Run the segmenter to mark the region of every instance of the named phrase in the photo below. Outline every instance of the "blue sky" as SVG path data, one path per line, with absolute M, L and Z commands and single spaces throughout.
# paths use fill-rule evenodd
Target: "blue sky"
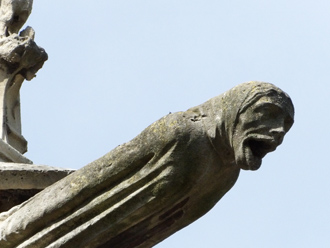
M 330 88 L 329 84 L 330 48 L 330 2 L 325 0 L 301 1 L 267 0 L 197 1 L 193 0 L 139 1 L 59 1 L 34 1 L 34 9 L 27 23 L 36 30 L 36 43 L 45 48 L 49 55 L 49 59 L 31 82 L 24 82 L 21 91 L 21 103 L 23 134 L 29 143 L 29 150 L 25 155 L 35 163 L 77 169 L 100 157 L 118 145 L 130 140 L 150 124 L 170 112 L 181 111 L 200 104 L 242 82 L 253 80 L 271 82 L 284 90 L 292 97 L 296 110 L 295 124 L 279 148 L 264 159 L 262 167 L 257 172 L 243 171 L 233 189 L 204 217 L 157 245 L 156 248 L 179 247 L 224 247 L 228 248 L 247 247 L 259 248 L 298 247 L 329 247 L 330 217 L 329 213 L 330 169 L 328 159 Z

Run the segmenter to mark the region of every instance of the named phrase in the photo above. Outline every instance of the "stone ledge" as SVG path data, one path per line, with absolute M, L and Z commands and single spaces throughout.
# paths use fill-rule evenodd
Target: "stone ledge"
M 74 170 L 60 168 L 42 165 L 25 164 L 21 163 L 0 162 L 0 213 L 7 211 L 13 207 L 22 203 L 30 198 L 45 188 L 53 184 L 73 172 Z
M 73 172 L 74 170 L 60 168 L 42 165 L 35 165 L 19 163 L 0 163 L 0 190 L 19 189 L 25 189 L 23 190 L 32 189 L 43 189 L 51 185 L 57 181 L 65 177 Z

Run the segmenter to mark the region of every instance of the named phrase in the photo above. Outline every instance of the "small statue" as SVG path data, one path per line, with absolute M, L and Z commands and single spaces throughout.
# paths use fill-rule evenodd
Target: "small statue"
M 249 82 L 237 86 L 221 95 L 187 111 L 170 114 L 153 123 L 134 139 L 129 142 L 119 146 L 104 156 L 45 189 L 37 195 L 2 216 L 0 226 L 0 248 L 52 247 L 71 248 L 107 248 L 152 247 L 175 232 L 188 225 L 209 211 L 234 185 L 241 169 L 256 170 L 260 167 L 263 157 L 282 143 L 284 136 L 292 126 L 294 117 L 294 108 L 289 96 L 271 83 Z
M 0 143 L 2 147 L 4 141 L 7 145 L 7 148 L 0 151 L 0 161 L 7 162 L 17 162 L 32 163 L 20 154 L 27 152 L 27 142 L 21 134 L 20 102 L 19 91 L 24 80 L 31 80 L 42 66 L 48 57 L 46 51 L 35 44 L 34 39 L 35 31 L 29 26 L 18 34 L 19 31 L 31 13 L 33 0 L 1 0 L 0 3 Z

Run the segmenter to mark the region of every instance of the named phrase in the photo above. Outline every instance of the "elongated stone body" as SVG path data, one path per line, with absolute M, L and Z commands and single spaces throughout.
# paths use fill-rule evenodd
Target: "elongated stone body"
M 260 167 L 262 158 L 268 153 L 276 149 L 293 123 L 293 106 L 289 96 L 272 84 L 256 82 L 249 82 L 238 86 L 223 94 L 187 111 L 167 115 L 149 126 L 144 131 L 131 141 L 119 146 L 104 156 L 47 188 L 12 211 L 0 225 L 0 248 L 53 247 L 70 248 L 74 247 L 87 248 L 100 248 L 151 247 L 180 229 L 188 225 L 209 211 L 228 191 L 236 182 L 240 169 L 256 170 Z

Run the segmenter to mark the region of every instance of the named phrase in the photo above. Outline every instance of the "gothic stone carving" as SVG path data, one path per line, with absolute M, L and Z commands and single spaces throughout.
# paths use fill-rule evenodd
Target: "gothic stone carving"
M 24 80 L 31 80 L 42 66 L 47 57 L 46 53 L 43 48 L 38 47 L 34 41 L 34 32 L 31 27 L 27 27 L 23 31 L 19 32 L 29 16 L 32 9 L 32 0 L 0 0 L 0 212 L 6 211 L 16 205 L 21 203 L 34 195 L 39 191 L 67 175 L 70 171 L 57 168 L 52 168 L 45 166 L 31 166 L 32 162 L 22 155 L 27 151 L 27 142 L 22 135 L 20 109 L 20 96 L 19 91 Z
M 6 149 L 1 149 L 0 156 L 0 161 L 7 162 L 33 163 L 21 155 L 27 151 L 27 142 L 21 134 L 20 102 L 19 91 L 24 80 L 31 80 L 47 59 L 47 53 L 34 42 L 34 30 L 29 26 L 18 34 L 19 31 L 31 13 L 33 0 L 1 0 L 0 3 L 0 136 L 0 146 Z
M 21 205 L 10 211 L 0 225 L 0 248 L 53 247 L 70 248 L 74 247 L 87 248 L 106 248 L 151 247 L 180 229 L 188 225 L 209 211 L 230 189 L 235 183 L 239 175 L 240 169 L 256 170 L 260 167 L 262 159 L 267 153 L 275 150 L 282 142 L 285 134 L 293 124 L 294 110 L 289 96 L 272 84 L 257 82 L 249 82 L 237 86 L 229 91 L 187 111 L 170 114 L 152 124 L 131 141 L 119 146 L 104 156 L 47 188 Z

